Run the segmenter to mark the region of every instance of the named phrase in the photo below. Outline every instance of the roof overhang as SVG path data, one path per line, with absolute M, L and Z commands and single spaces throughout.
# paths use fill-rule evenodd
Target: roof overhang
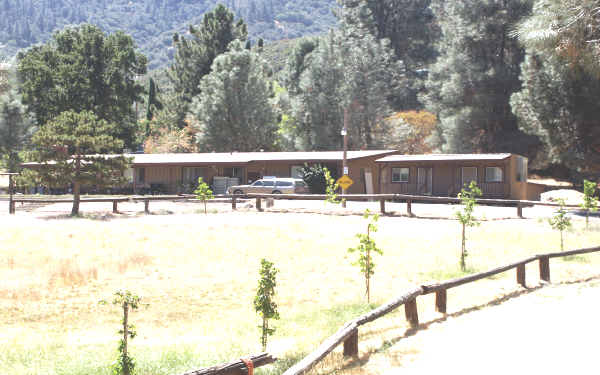
M 508 153 L 499 153 L 497 154 L 436 154 L 414 155 L 391 155 L 376 160 L 377 163 L 409 162 L 446 162 L 477 161 L 502 161 L 510 158 L 512 154 Z

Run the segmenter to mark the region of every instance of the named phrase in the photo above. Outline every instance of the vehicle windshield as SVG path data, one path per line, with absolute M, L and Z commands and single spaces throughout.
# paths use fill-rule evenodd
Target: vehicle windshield
M 263 182 L 262 180 L 259 180 L 255 181 L 255 182 L 250 185 L 252 186 L 263 186 Z

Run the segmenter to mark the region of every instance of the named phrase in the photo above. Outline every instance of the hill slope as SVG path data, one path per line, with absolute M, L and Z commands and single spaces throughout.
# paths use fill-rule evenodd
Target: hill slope
M 251 38 L 256 39 L 260 37 L 268 41 L 293 38 L 320 33 L 334 26 L 337 22 L 331 8 L 336 7 L 336 0 L 146 0 L 0 0 L 0 58 L 14 55 L 19 49 L 48 40 L 51 34 L 69 24 L 91 23 L 99 26 L 107 32 L 122 30 L 133 36 L 137 44 L 148 57 L 150 69 L 162 67 L 171 59 L 173 52 L 171 40 L 173 33 L 185 31 L 190 24 L 199 24 L 204 13 L 211 10 L 218 3 L 224 3 L 248 24 Z

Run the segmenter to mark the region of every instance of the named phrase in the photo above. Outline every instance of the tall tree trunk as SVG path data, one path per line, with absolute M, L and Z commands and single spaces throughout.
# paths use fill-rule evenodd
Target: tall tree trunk
M 462 271 L 465 271 L 466 267 L 465 256 L 466 249 L 465 240 L 465 224 L 463 224 L 462 227 L 462 238 L 461 257 L 460 265 Z
M 125 361 L 128 355 L 128 333 L 129 335 L 128 328 L 128 313 L 129 307 L 126 301 L 123 305 L 123 344 L 122 359 Z M 130 375 L 129 362 L 122 363 L 123 375 Z

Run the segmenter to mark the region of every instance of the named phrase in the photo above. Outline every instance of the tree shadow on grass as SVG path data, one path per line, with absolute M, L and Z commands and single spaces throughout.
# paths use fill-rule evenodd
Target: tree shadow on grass
M 156 210 L 149 213 L 141 212 L 124 213 L 124 212 L 113 213 L 101 212 L 89 212 L 81 213 L 78 215 L 72 215 L 64 213 L 53 215 L 45 215 L 40 217 L 40 219 L 49 221 L 54 220 L 75 220 L 80 219 L 96 221 L 102 221 L 106 222 L 114 220 L 131 219 L 139 218 L 141 216 L 148 216 L 172 215 L 176 213 L 169 210 Z

